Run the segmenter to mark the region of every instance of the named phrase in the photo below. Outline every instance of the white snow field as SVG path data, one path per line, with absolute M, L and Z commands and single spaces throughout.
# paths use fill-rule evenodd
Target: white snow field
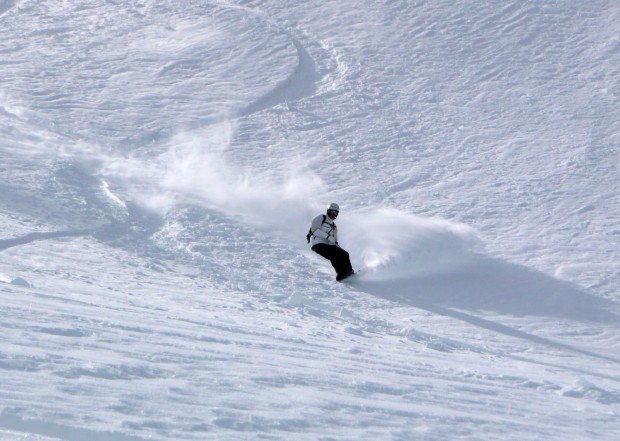
M 620 3 L 614 0 L 236 0 L 0 0 L 0 439 L 50 441 L 247 440 L 620 440 Z M 361 274 L 337 284 L 330 263 L 310 251 L 304 237 L 313 218 L 331 202 L 340 203 L 340 241 Z

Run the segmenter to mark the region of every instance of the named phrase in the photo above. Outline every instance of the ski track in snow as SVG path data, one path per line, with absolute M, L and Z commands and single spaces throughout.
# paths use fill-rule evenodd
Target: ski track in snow
M 519 439 L 616 439 L 620 433 L 618 253 L 618 65 L 617 6 L 604 0 L 587 3 L 492 2 L 475 6 L 461 2 L 298 2 L 261 0 L 232 2 L 108 1 L 65 2 L 0 0 L 0 319 L 0 439 L 66 440 L 341 439 Z M 332 200 L 341 202 L 341 240 L 362 272 L 346 283 L 335 284 L 330 266 L 307 249 L 303 240 L 309 220 Z

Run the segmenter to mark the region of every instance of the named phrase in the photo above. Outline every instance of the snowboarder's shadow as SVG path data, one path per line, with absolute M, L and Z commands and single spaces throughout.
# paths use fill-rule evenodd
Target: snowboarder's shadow
M 487 313 L 514 316 L 538 316 L 577 321 L 585 323 L 620 326 L 619 304 L 587 294 L 571 284 L 521 266 L 486 257 L 477 257 L 456 270 L 428 275 L 419 275 L 395 279 L 365 276 L 357 284 L 358 288 L 373 295 L 426 310 L 438 314 L 455 318 L 477 326 L 514 337 L 615 362 L 620 362 L 620 359 L 596 354 L 545 338 L 536 336 L 481 317 Z

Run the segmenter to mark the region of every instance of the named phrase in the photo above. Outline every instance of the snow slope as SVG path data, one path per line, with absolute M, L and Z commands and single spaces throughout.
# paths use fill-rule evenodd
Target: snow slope
M 618 170 L 620 131 L 620 6 L 614 1 L 301 1 L 0 0 L 0 439 L 65 440 L 354 439 L 616 440 L 620 435 L 620 195 Z M 341 204 L 341 240 L 360 274 L 346 283 L 335 283 L 330 265 L 307 249 L 304 238 L 311 218 L 333 201 Z

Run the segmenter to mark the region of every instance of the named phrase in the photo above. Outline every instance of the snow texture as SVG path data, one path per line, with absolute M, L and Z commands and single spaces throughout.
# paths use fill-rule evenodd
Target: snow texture
M 620 440 L 620 4 L 611 0 L 506 1 L 142 0 L 0 0 L 0 440 L 370 440 Z M 359 274 L 339 285 L 329 264 L 306 247 L 305 237 L 310 221 L 331 202 L 340 203 L 339 235 Z

